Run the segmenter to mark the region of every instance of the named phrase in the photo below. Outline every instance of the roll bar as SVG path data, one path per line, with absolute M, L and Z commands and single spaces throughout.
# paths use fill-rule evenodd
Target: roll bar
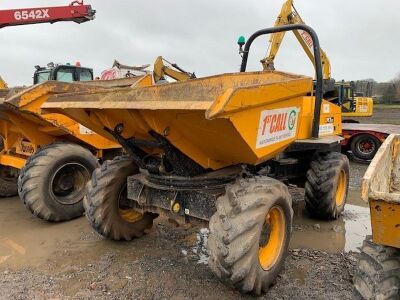
M 313 48 L 314 54 L 320 53 L 320 46 L 319 39 L 315 31 L 309 26 L 302 24 L 294 24 L 292 25 L 288 25 L 282 26 L 263 29 L 256 32 L 252 35 L 250 37 L 246 43 L 243 51 L 243 55 L 241 67 L 240 72 L 245 72 L 246 70 L 249 53 L 250 48 L 255 39 L 260 36 L 269 34 L 279 32 L 298 30 L 303 30 L 308 33 L 311 37 L 313 42 Z M 315 101 L 314 117 L 312 129 L 312 138 L 318 138 L 319 136 L 320 115 L 321 111 L 321 107 L 323 95 L 323 79 L 321 57 L 320 55 L 314 55 L 315 68 L 316 74 Z

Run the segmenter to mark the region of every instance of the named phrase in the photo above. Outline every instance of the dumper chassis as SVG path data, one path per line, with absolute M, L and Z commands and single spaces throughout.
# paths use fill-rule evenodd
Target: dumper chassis
M 84 203 L 86 215 L 93 228 L 104 237 L 116 240 L 130 240 L 143 235 L 159 214 L 166 214 L 175 220 L 187 222 L 192 218 L 209 221 L 210 233 L 208 243 L 210 268 L 219 279 L 243 293 L 260 294 L 267 291 L 281 269 L 288 250 L 293 219 L 292 200 L 286 184 L 293 183 L 305 187 L 307 208 L 315 216 L 324 219 L 337 219 L 346 204 L 349 175 L 349 163 L 346 157 L 340 153 L 340 108 L 323 100 L 323 81 L 320 55 L 315 56 L 316 78 L 315 98 L 305 92 L 313 93 L 313 82 L 309 77 L 301 93 L 300 105 L 310 105 L 309 123 L 304 116 L 303 138 L 293 138 L 281 148 L 277 145 L 269 147 L 268 159 L 262 159 L 244 154 L 238 158 L 235 152 L 243 150 L 242 145 L 234 139 L 236 133 L 223 117 L 214 122 L 215 111 L 202 113 L 201 98 L 224 92 L 231 86 L 240 87 L 240 80 L 248 86 L 237 92 L 257 92 L 262 89 L 286 86 L 283 82 L 275 86 L 262 82 L 262 78 L 278 78 L 291 75 L 277 72 L 263 73 L 245 73 L 250 47 L 254 40 L 261 35 L 292 30 L 305 30 L 313 40 L 314 53 L 320 53 L 318 37 L 310 27 L 299 24 L 261 30 L 252 35 L 244 47 L 241 73 L 223 75 L 202 79 L 195 79 L 182 83 L 155 86 L 145 85 L 108 93 L 96 93 L 89 96 L 75 95 L 57 96 L 47 102 L 44 107 L 67 115 L 77 120 L 101 120 L 83 124 L 102 135 L 114 137 L 123 147 L 127 155 L 118 157 L 104 163 L 92 173 L 92 179 L 88 184 Z M 170 128 L 162 123 L 164 116 L 170 118 L 172 113 L 172 121 L 177 119 L 199 121 L 197 134 L 208 137 L 221 145 L 225 142 L 222 130 L 228 128 L 233 142 L 237 143 L 237 149 L 217 148 L 213 151 L 225 150 L 221 160 L 211 160 L 205 145 L 197 144 L 195 139 L 185 140 L 184 136 L 173 137 L 181 127 Z M 247 118 L 245 124 L 251 123 L 252 128 L 259 126 L 249 116 L 252 109 L 258 119 L 262 109 L 253 102 L 247 106 L 244 98 L 240 98 Z M 328 136 L 320 137 L 320 126 L 331 126 L 335 131 Z M 183 110 L 182 105 L 187 105 L 189 92 L 194 93 L 196 101 L 190 102 L 190 109 Z M 322 104 L 334 113 L 334 117 L 321 110 Z M 285 88 L 283 92 L 297 95 L 294 88 Z M 220 113 L 220 102 L 216 101 L 211 104 Z M 232 104 L 225 107 L 236 112 L 237 104 Z M 275 106 L 286 106 L 291 104 L 276 101 Z M 286 101 L 291 96 L 283 95 L 280 101 Z M 183 128 L 187 131 L 190 125 L 183 122 Z M 241 135 L 249 132 L 244 125 Z M 335 125 L 325 123 L 335 118 Z M 225 94 L 234 95 L 235 91 L 228 90 Z M 191 89 L 194 84 L 199 88 L 195 91 Z M 297 115 L 295 108 L 290 114 Z M 213 92 L 221 87 L 220 93 Z M 259 151 L 253 147 L 252 153 Z M 159 112 L 155 105 L 161 106 Z

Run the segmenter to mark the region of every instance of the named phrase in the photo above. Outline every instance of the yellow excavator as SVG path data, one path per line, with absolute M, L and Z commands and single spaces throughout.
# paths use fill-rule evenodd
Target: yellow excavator
M 342 116 L 347 117 L 368 117 L 373 115 L 373 99 L 368 97 L 355 97 L 353 86 L 349 83 L 343 82 L 339 82 L 335 83 L 331 76 L 331 65 L 327 55 L 321 48 L 320 53 L 323 71 L 325 99 L 328 99 L 342 107 Z M 294 5 L 294 0 L 286 0 L 283 5 L 280 13 L 274 25 L 275 27 L 293 24 L 306 24 L 300 16 Z M 274 61 L 279 50 L 286 32 L 279 32 L 272 35 L 269 42 L 270 44 L 266 56 L 261 61 L 264 70 L 275 70 Z M 294 30 L 293 33 L 301 45 L 310 60 L 314 63 L 314 56 L 312 39 L 308 33 L 302 30 Z

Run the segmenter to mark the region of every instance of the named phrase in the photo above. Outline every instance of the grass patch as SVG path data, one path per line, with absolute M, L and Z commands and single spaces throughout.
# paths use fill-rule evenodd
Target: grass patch
M 374 104 L 374 108 L 383 109 L 400 109 L 400 104 Z

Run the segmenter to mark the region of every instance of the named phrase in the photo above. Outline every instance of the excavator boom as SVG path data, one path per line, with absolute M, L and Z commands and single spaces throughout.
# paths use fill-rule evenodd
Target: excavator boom
M 153 77 L 154 75 L 154 81 L 157 82 L 160 80 L 165 79 L 164 77 L 167 76 L 172 78 L 176 80 L 177 81 L 185 81 L 191 79 L 196 78 L 195 74 L 186 71 L 181 68 L 176 64 L 166 61 L 163 57 L 159 56 L 156 60 L 154 64 Z M 164 65 L 164 61 L 168 63 L 170 66 Z
M 26 25 L 42 23 L 53 23 L 63 21 L 70 21 L 78 23 L 89 21 L 94 19 L 96 11 L 89 5 L 84 5 L 82 1 L 73 1 L 70 5 L 66 6 L 52 7 L 32 8 L 28 8 L 5 10 L 0 10 L 0 28 L 11 26 Z
M 280 13 L 275 23 L 274 27 L 293 24 L 305 24 L 296 10 L 293 3 L 293 0 L 287 0 L 283 5 Z M 264 70 L 274 70 L 274 61 L 276 56 L 278 52 L 285 34 L 284 32 L 273 34 L 270 39 L 270 45 L 267 54 L 265 58 L 261 60 Z M 314 64 L 313 42 L 311 38 L 308 33 L 302 30 L 295 30 L 294 33 L 297 39 L 303 48 L 310 60 Z M 330 62 L 325 52 L 321 48 L 320 52 L 323 70 L 323 78 L 327 80 L 331 79 L 331 67 Z
M 324 84 L 324 96 L 331 101 L 335 102 L 342 107 L 342 115 L 348 117 L 367 117 L 372 115 L 373 111 L 373 98 L 362 97 L 346 96 L 342 91 L 349 88 L 345 83 L 335 84 L 335 80 L 331 78 L 331 65 L 329 59 L 324 51 L 320 48 L 320 55 L 322 64 Z M 277 18 L 274 25 L 276 27 L 293 24 L 305 24 L 293 4 L 294 0 L 285 0 L 285 1 Z M 279 50 L 285 34 L 284 32 L 278 32 L 271 35 L 269 47 L 266 56 L 261 61 L 264 70 L 275 70 L 274 61 Z M 310 35 L 303 30 L 293 30 L 293 32 L 298 41 L 313 64 L 315 64 L 313 45 L 313 41 Z M 351 85 L 349 90 L 354 90 Z

